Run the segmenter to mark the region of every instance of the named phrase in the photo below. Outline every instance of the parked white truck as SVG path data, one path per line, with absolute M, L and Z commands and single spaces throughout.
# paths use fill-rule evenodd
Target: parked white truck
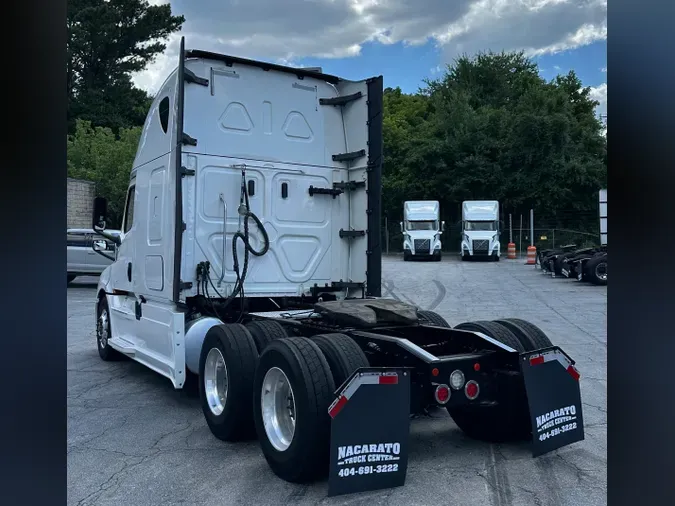
M 496 261 L 500 260 L 500 228 L 499 201 L 463 201 L 462 206 L 462 223 L 461 256 L 462 260 L 474 258 L 490 258 Z
M 328 473 L 329 455 L 339 455 L 330 431 L 348 415 L 337 415 L 362 381 L 386 385 L 400 377 L 411 382 L 410 411 L 420 412 L 430 405 L 445 407 L 461 429 L 478 440 L 501 441 L 532 437 L 535 445 L 547 444 L 545 451 L 583 439 L 582 427 L 549 441 L 531 423 L 550 411 L 526 385 L 535 384 L 555 406 L 576 405 L 580 417 L 578 374 L 572 363 L 538 328 L 521 320 L 465 323 L 452 327 L 439 315 L 396 300 L 381 298 L 381 204 L 383 77 L 353 82 L 312 70 L 292 68 L 197 50 L 186 51 L 181 40 L 178 65 L 160 88 L 147 116 L 131 173 L 120 236 L 105 233 L 107 201 L 95 199 L 93 229 L 116 244 L 116 260 L 101 273 L 96 296 L 96 340 L 100 358 L 106 361 L 126 355 L 169 379 L 177 390 L 190 381 L 198 382 L 202 412 L 214 437 L 232 442 L 257 436 L 262 452 L 274 473 L 291 482 L 307 482 Z M 563 375 L 564 392 L 545 378 L 528 384 L 526 374 L 552 373 L 543 365 L 527 373 L 533 352 L 555 361 L 552 374 Z M 363 430 L 380 430 L 383 424 L 361 417 L 346 432 L 361 449 Z M 347 467 L 335 480 L 355 475 L 355 467 Z M 408 412 L 393 417 L 407 427 Z
M 440 221 L 440 206 L 438 201 L 405 201 L 404 206 L 404 221 L 400 223 L 403 239 L 404 261 L 408 261 L 412 258 L 431 258 L 437 261 L 441 261 L 441 236 L 445 227 L 445 223 Z

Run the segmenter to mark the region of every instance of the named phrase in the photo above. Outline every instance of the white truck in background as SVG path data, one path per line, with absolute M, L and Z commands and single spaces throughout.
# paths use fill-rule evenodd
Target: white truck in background
M 500 228 L 499 201 L 463 201 L 462 206 L 462 224 L 461 257 L 463 261 L 472 258 L 490 258 L 495 261 L 500 261 Z
M 414 258 L 431 258 L 436 261 L 441 261 L 441 235 L 444 231 L 445 223 L 440 221 L 440 206 L 438 201 L 405 201 L 404 206 L 404 220 L 400 225 L 403 236 L 404 262 Z

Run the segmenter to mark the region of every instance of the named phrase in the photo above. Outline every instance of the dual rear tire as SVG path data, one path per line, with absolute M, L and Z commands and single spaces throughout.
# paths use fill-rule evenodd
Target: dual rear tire
M 502 371 L 500 375 L 503 388 L 497 400 L 488 402 L 476 402 L 457 407 L 448 407 L 448 412 L 460 429 L 471 438 L 492 443 L 527 440 L 531 435 L 531 427 L 529 409 L 522 379 L 518 373 L 511 371 Z M 504 320 L 468 322 L 456 326 L 455 330 L 464 330 L 482 333 L 520 353 L 552 346 L 551 341 L 538 327 L 524 320 L 518 319 L 502 319 Z
M 368 367 L 368 360 L 356 342 L 344 334 L 328 334 L 315 336 L 310 339 L 302 337 L 288 337 L 278 331 L 284 328 L 276 322 L 256 322 L 263 325 L 217 325 L 208 331 L 200 357 L 200 397 L 203 411 L 211 432 L 221 440 L 235 441 L 257 437 L 268 464 L 276 475 L 289 482 L 308 482 L 327 474 L 330 431 L 329 405 L 333 401 L 335 388 L 343 383 L 360 367 Z

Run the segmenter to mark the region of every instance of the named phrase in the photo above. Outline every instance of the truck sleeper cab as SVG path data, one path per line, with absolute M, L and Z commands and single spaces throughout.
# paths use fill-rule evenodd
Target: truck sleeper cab
M 96 340 L 100 358 L 107 361 L 124 354 L 168 378 L 177 390 L 196 382 L 205 419 L 214 437 L 229 442 L 256 436 L 270 468 L 285 481 L 308 482 L 325 474 L 330 437 L 328 412 L 336 389 L 363 368 L 409 368 L 415 384 L 411 412 L 430 404 L 447 408 L 464 432 L 482 440 L 511 440 L 535 435 L 530 420 L 532 409 L 521 370 L 532 355 L 562 356 L 539 329 L 523 321 L 477 322 L 451 327 L 440 315 L 380 296 L 381 272 L 380 213 L 382 158 L 382 77 L 351 82 L 312 70 L 287 67 L 184 48 L 182 39 L 177 67 L 163 84 L 148 113 L 131 173 L 121 234 L 115 237 L 116 259 L 99 278 L 96 306 Z M 105 235 L 106 201 L 95 200 L 93 230 Z M 577 382 L 563 395 L 551 388 L 546 397 L 560 403 L 576 402 Z M 552 449 L 571 442 L 558 438 Z
M 441 261 L 442 252 L 441 236 L 445 228 L 445 222 L 440 221 L 440 206 L 438 201 L 406 201 L 404 205 L 404 221 L 400 223 L 401 231 L 403 235 L 403 244 L 404 262 L 414 258 L 430 258 L 436 261 Z

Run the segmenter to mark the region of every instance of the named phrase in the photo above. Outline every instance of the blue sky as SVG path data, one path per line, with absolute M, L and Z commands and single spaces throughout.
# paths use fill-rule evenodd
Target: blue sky
M 406 92 L 416 92 L 424 78 L 433 77 L 460 54 L 472 55 L 479 51 L 523 50 L 538 63 L 543 77 L 549 80 L 574 68 L 584 85 L 592 87 L 592 96 L 601 103 L 597 112 L 605 112 L 607 92 L 606 66 L 607 0 L 267 0 L 266 0 L 148 0 L 152 4 L 171 4 L 172 13 L 185 15 L 186 21 L 181 32 L 170 37 L 166 52 L 144 71 L 135 76 L 135 83 L 153 93 L 175 65 L 180 36 L 185 36 L 187 47 L 296 66 L 320 66 L 325 72 L 351 79 L 357 79 L 382 74 L 388 87 L 399 87 Z
M 423 83 L 423 79 L 438 77 L 438 69 L 445 70 L 440 51 L 432 41 L 420 46 L 412 46 L 401 43 L 386 45 L 375 43 L 364 43 L 360 56 L 337 59 L 301 58 L 294 61 L 303 66 L 320 66 L 326 73 L 338 75 L 350 79 L 364 78 L 373 75 L 384 75 L 385 87 L 400 87 L 405 93 L 414 93 Z M 532 57 L 539 67 L 541 76 L 549 81 L 559 74 L 565 74 L 570 70 L 574 70 L 585 86 L 597 87 L 606 81 L 606 40 L 589 45 L 554 54 L 549 54 Z

